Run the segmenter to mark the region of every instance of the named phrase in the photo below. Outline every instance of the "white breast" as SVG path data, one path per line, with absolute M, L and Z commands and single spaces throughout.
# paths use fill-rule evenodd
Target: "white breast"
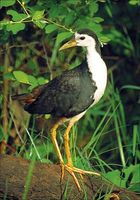
M 95 101 L 94 101 L 93 105 L 97 103 L 103 95 L 106 87 L 107 81 L 107 68 L 105 63 L 98 52 L 91 46 L 87 48 L 88 51 L 87 56 L 87 60 L 89 69 L 92 74 L 92 79 L 96 82 L 97 90 L 95 92 L 94 97 Z

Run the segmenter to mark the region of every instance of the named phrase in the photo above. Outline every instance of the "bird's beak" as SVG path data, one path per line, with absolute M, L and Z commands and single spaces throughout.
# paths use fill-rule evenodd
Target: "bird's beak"
M 63 50 L 68 48 L 75 47 L 77 44 L 76 40 L 74 38 L 72 39 L 60 47 L 59 51 Z

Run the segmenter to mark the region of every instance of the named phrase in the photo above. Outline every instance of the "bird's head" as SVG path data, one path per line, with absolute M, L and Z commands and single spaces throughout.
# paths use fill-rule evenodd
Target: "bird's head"
M 62 46 L 61 47 L 59 50 L 63 50 L 69 48 L 77 46 L 86 47 L 87 47 L 87 48 L 91 46 L 95 48 L 99 53 L 100 49 L 100 43 L 98 39 L 96 34 L 93 31 L 86 29 L 79 31 L 75 33 L 73 38 Z

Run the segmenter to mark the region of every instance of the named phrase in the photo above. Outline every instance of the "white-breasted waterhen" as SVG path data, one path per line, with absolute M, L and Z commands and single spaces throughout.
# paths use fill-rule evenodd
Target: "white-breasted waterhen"
M 75 174 L 78 173 L 81 175 L 86 174 L 94 174 L 99 175 L 98 173 L 79 169 L 73 166 L 69 145 L 69 134 L 72 127 L 86 112 L 89 108 L 97 103 L 103 95 L 106 87 L 107 79 L 107 69 L 105 63 L 101 57 L 100 48 L 100 43 L 95 33 L 87 29 L 76 32 L 73 39 L 63 45 L 60 49 L 61 50 L 77 46 L 86 47 L 86 58 L 80 65 L 73 69 L 65 71 L 59 76 L 55 78 L 48 83 L 38 87 L 34 89 L 31 93 L 27 94 L 23 94 L 14 96 L 11 98 L 24 102 L 24 109 L 28 112 L 32 114 L 50 114 L 57 119 L 55 123 L 51 129 L 51 137 L 58 157 L 62 168 L 62 172 L 61 177 L 63 179 L 65 169 L 71 174 L 79 190 L 81 190 L 81 188 L 77 178 Z M 58 127 L 66 121 L 70 122 L 69 123 L 64 134 L 64 141 L 65 151 L 67 159 L 67 164 L 64 163 L 58 144 L 56 139 L 57 131 Z

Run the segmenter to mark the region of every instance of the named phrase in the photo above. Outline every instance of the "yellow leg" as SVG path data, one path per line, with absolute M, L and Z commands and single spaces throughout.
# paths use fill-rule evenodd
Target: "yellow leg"
M 70 121 L 66 130 L 64 134 L 64 141 L 65 151 L 67 159 L 67 165 L 71 167 L 73 164 L 72 165 L 72 160 L 70 151 L 69 142 L 69 137 L 70 131 L 75 122 L 74 120 L 70 120 Z
M 57 132 L 56 132 L 58 128 L 65 120 L 63 117 L 62 119 L 61 119 L 54 124 L 51 130 L 51 138 L 56 151 L 58 157 L 60 162 L 61 168 L 61 181 L 63 176 L 64 178 L 64 163 L 61 152 L 60 151 L 56 138 L 56 136 Z
M 69 142 L 69 137 L 70 131 L 75 122 L 77 122 L 79 119 L 79 117 L 75 117 L 71 119 L 66 130 L 64 134 L 64 139 L 65 151 L 67 159 L 67 164 L 65 165 L 65 169 L 71 174 L 79 190 L 81 190 L 81 188 L 77 178 L 76 177 L 74 173 L 76 172 L 77 174 L 78 172 L 83 179 L 82 175 L 85 174 L 89 174 L 100 175 L 99 173 L 88 171 L 77 168 L 73 166 L 71 155 L 70 151 Z
M 73 178 L 75 183 L 80 192 L 81 190 L 81 188 L 77 178 L 75 175 L 75 172 L 80 174 L 81 176 L 86 173 L 89 174 L 99 175 L 99 174 L 95 172 L 87 171 L 80 169 L 77 168 L 73 166 L 70 150 L 69 143 L 69 134 L 71 129 L 75 122 L 79 120 L 79 117 L 75 117 L 71 119 L 66 130 L 64 134 L 64 141 L 65 149 L 67 160 L 67 164 L 65 165 L 57 142 L 56 137 L 57 132 L 56 132 L 58 128 L 66 119 L 64 118 L 61 119 L 54 124 L 51 130 L 51 138 L 56 151 L 58 157 L 61 165 L 61 180 L 63 179 L 64 175 L 64 168 L 68 171 Z

